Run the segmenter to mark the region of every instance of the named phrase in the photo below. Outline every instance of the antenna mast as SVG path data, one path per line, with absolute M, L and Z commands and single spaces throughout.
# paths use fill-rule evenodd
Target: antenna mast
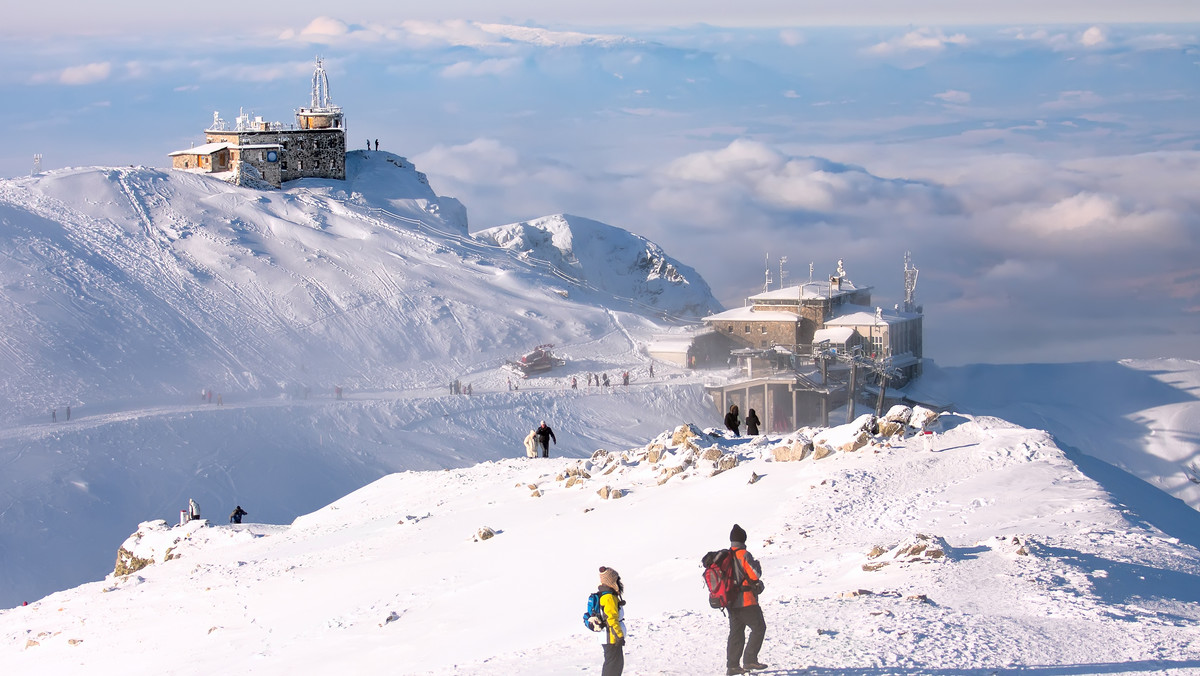
M 905 295 L 904 304 L 904 312 L 913 312 L 915 307 L 915 290 L 919 270 L 911 265 L 911 252 L 906 251 L 904 255 Z
M 316 57 L 316 67 L 313 75 L 312 88 L 312 109 L 324 109 L 333 107 L 327 75 L 323 67 L 323 61 L 320 57 Z
M 38 153 L 33 156 L 33 168 L 31 172 L 31 176 L 33 176 L 41 173 L 41 166 L 42 154 Z
M 771 281 L 769 262 L 769 251 L 765 255 L 765 260 L 764 264 L 765 268 L 765 272 L 764 293 L 768 292 Z
M 786 256 L 781 256 L 779 260 L 779 274 L 778 281 L 780 290 L 781 289 L 785 288 L 785 274 L 784 265 L 788 260 Z

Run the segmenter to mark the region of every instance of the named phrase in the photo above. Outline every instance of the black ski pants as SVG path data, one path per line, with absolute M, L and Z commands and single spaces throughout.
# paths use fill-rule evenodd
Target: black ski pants
M 623 646 L 615 644 L 603 644 L 604 656 L 604 661 L 601 676 L 621 676 L 623 671 Z
M 766 624 L 760 605 L 756 605 L 739 608 L 729 608 L 730 630 L 727 646 L 727 667 L 732 668 L 739 667 L 746 663 L 753 663 L 758 662 L 758 657 L 764 638 Z M 750 637 L 747 643 L 745 632 L 746 627 L 750 627 Z

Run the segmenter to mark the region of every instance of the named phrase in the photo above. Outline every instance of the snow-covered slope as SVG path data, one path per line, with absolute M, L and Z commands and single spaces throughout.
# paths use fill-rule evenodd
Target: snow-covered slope
M 480 363 L 497 363 L 538 343 L 587 341 L 616 327 L 606 307 L 637 313 L 649 311 L 622 299 L 643 293 L 638 284 L 608 285 L 606 297 L 589 290 L 586 304 L 570 298 L 574 282 L 533 259 L 526 260 L 467 236 L 465 211 L 455 200 L 438 197 L 405 159 L 386 153 L 349 152 L 347 181 L 302 180 L 283 191 L 258 191 L 231 186 L 209 177 L 141 168 L 64 170 L 32 178 L 0 181 L 0 250 L 5 251 L 0 290 L 0 420 L 48 420 L 54 408 L 185 400 L 208 388 L 226 394 L 272 395 L 342 387 L 394 389 L 445 381 Z M 654 312 L 692 316 L 717 305 L 695 271 L 676 267 L 669 283 L 653 286 Z M 623 241 L 608 252 L 593 246 L 575 268 L 585 278 L 625 256 Z
M 1052 432 L 1060 446 L 1094 457 L 1131 474 L 1200 511 L 1200 408 L 1200 362 L 1180 359 L 1158 359 L 1065 364 L 980 365 L 928 370 L 914 390 L 920 393 L 933 393 L 936 398 L 952 402 L 961 410 L 998 416 L 1019 424 Z
M 589 219 L 563 214 L 478 231 L 475 237 L 529 257 L 547 261 L 570 278 L 584 282 L 590 289 L 635 300 L 636 304 L 669 316 L 680 311 L 689 316 L 703 316 L 719 310 L 709 287 L 695 270 L 670 257 L 656 244 L 627 231 Z
M 458 467 L 520 453 L 520 439 L 544 417 L 561 431 L 560 452 L 584 456 L 607 442 L 629 443 L 659 425 L 665 413 L 695 416 L 709 413 L 698 386 L 645 389 L 644 338 L 661 329 L 648 315 L 682 315 L 715 303 L 704 282 L 690 271 L 635 303 L 643 288 L 631 277 L 600 291 L 570 275 L 588 276 L 627 255 L 616 234 L 611 252 L 592 247 L 567 274 L 535 256 L 523 256 L 468 235 L 465 211 L 454 199 L 437 196 L 408 160 L 388 153 L 348 153 L 346 181 L 301 180 L 280 191 L 253 191 L 194 174 L 143 168 L 74 169 L 0 182 L 0 492 L 0 606 L 12 605 L 98 576 L 111 558 L 110 543 L 134 522 L 156 517 L 172 518 L 191 496 L 221 514 L 244 502 L 257 518 L 285 523 L 394 470 Z M 501 363 L 540 343 L 554 343 L 568 364 L 509 393 Z M 568 394 L 569 377 L 631 370 L 635 384 L 595 411 L 600 388 Z M 473 385 L 474 397 L 446 397 L 452 378 Z M 664 369 L 656 383 L 678 382 Z
M 742 524 L 764 569 L 767 640 L 761 656 L 778 673 L 926 674 L 1037 671 L 1052 673 L 1182 673 L 1199 668 L 1198 543 L 1171 538 L 1139 521 L 1135 508 L 1115 503 L 1107 486 L 1084 475 L 1047 435 L 989 418 L 944 415 L 931 452 L 918 437 L 875 441 L 862 449 L 794 462 L 772 462 L 772 449 L 792 440 L 698 437 L 698 450 L 739 456 L 741 465 L 711 477 L 712 465 L 675 444 L 655 463 L 642 446 L 585 464 L 577 460 L 507 460 L 443 472 L 409 472 L 388 476 L 284 527 L 254 525 L 167 529 L 144 523 L 141 542 L 126 545 L 145 557 L 169 544 L 177 558 L 122 576 L 78 587 L 0 614 L 0 661 L 15 673 L 258 673 L 532 674 L 599 673 L 600 646 L 579 620 L 599 564 L 616 567 L 627 586 L 626 674 L 721 673 L 726 620 L 707 605 L 698 562 L 703 552 L 725 546 L 732 523 Z M 625 491 L 624 498 L 604 500 L 596 492 L 602 485 Z M 591 477 L 568 487 L 571 469 L 588 471 Z M 497 532 L 492 539 L 474 541 L 484 525 Z

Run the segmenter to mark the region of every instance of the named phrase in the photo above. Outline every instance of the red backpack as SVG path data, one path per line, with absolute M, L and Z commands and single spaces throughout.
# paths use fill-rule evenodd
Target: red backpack
M 729 548 L 707 553 L 702 559 L 702 564 L 704 568 L 703 577 L 709 592 L 709 603 L 712 608 L 723 609 L 728 607 L 733 595 L 742 592 L 739 572 L 736 557 Z

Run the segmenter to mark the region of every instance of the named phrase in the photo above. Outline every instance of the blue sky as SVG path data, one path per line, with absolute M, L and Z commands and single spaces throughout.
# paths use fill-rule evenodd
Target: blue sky
M 907 19 L 886 12 L 887 2 L 854 5 L 878 25 L 837 26 L 834 3 L 800 3 L 806 14 L 788 23 L 792 4 L 748 3 L 737 17 L 720 15 L 727 3 L 690 3 L 687 14 L 656 3 L 655 14 L 619 2 L 605 20 L 546 3 L 505 4 L 513 24 L 462 5 L 477 21 L 403 15 L 383 5 L 350 4 L 344 16 L 292 13 L 223 12 L 219 2 L 197 15 L 157 14 L 146 4 L 115 4 L 103 15 L 71 12 L 47 19 L 54 2 L 12 16 L 0 45 L 6 138 L 0 176 L 28 175 L 36 152 L 47 167 L 138 164 L 165 167 L 167 153 L 199 141 L 215 109 L 230 120 L 241 106 L 268 119 L 290 121 L 293 109 L 307 102 L 313 55 L 325 57 L 334 100 L 346 108 L 352 148 L 379 137 L 381 147 L 413 159 L 437 191 L 463 200 L 475 229 L 562 212 L 595 218 L 649 237 L 701 272 L 728 306 L 762 289 L 764 255 L 788 257 L 790 279 L 829 275 L 843 258 L 851 280 L 875 286 L 879 304 L 900 302 L 903 252 L 910 249 L 921 273 L 917 294 L 927 309 L 927 352 L 940 362 L 1055 361 L 1143 356 L 1200 357 L 1200 276 L 1196 266 L 1200 220 L 1200 123 L 1196 114 L 1200 63 L 1198 11 L 1169 2 L 1139 5 L 1139 24 L 1122 23 L 1125 3 L 1072 3 L 1011 4 L 1009 19 L 979 11 L 955 24 L 956 13 L 983 3 L 917 3 Z M 444 2 L 438 10 L 448 17 L 460 6 Z

